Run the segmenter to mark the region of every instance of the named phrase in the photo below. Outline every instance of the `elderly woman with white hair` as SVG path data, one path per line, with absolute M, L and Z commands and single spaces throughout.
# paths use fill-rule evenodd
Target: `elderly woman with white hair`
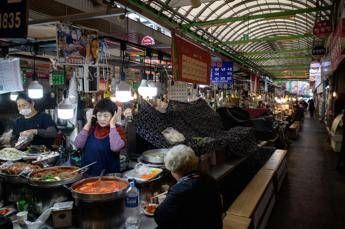
M 198 165 L 198 158 L 190 147 L 183 145 L 177 145 L 169 150 L 164 160 L 166 168 L 170 171 L 172 175 L 177 181 L 177 183 L 171 187 L 167 194 L 166 198 L 155 211 L 155 220 L 159 228 L 190 229 L 222 229 L 222 207 L 220 195 L 218 191 L 216 181 L 211 177 L 197 171 Z

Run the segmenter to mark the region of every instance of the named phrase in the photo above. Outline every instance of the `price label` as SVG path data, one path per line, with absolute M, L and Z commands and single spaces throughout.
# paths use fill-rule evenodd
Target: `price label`
M 26 38 L 28 29 L 28 7 L 27 0 L 1 0 L 0 3 L 0 38 Z

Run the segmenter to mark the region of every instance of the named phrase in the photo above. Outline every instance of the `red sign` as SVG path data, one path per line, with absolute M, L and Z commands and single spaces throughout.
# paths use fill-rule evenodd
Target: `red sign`
M 332 31 L 332 27 L 331 22 L 327 20 L 322 20 L 324 21 L 320 21 L 316 22 L 313 28 L 313 34 L 318 37 L 320 38 L 324 38 L 328 37 L 331 33 Z
M 191 83 L 204 84 L 208 85 L 210 82 L 211 58 L 209 51 L 177 35 L 173 35 L 172 41 L 173 63 L 173 69 L 174 79 L 178 81 L 190 82 Z
M 141 41 L 141 45 L 148 46 L 155 45 L 155 41 L 154 38 L 153 38 L 150 36 L 144 36 Z
M 260 78 L 256 75 L 252 74 L 250 78 L 251 78 L 250 87 L 251 85 L 251 92 L 257 93 L 255 92 L 257 92 Z
M 343 48 L 342 41 L 344 39 L 345 35 L 345 18 L 341 19 L 337 26 L 336 30 L 334 31 L 330 46 L 331 58 L 331 63 L 333 72 L 334 71 L 336 70 L 340 62 L 343 60 L 344 56 L 342 53 Z

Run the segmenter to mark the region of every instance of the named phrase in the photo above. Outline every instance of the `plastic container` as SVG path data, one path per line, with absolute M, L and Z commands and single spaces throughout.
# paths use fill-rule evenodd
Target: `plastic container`
M 134 180 L 130 182 L 130 186 L 128 189 L 126 193 L 125 202 L 125 214 L 127 219 L 125 225 L 126 229 L 138 229 L 140 226 L 140 218 L 139 195 L 139 191 L 135 186 Z
M 67 202 L 55 203 L 52 210 L 52 217 L 53 227 L 56 228 L 71 227 L 72 225 L 72 215 L 73 201 L 69 201 Z

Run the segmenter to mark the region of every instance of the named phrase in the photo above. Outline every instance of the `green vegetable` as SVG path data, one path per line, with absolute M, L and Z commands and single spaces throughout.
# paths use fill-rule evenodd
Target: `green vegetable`
M 42 182 L 43 181 L 49 182 L 60 181 L 61 179 L 62 178 L 55 176 L 51 175 L 47 175 L 43 177 L 41 177 Z

